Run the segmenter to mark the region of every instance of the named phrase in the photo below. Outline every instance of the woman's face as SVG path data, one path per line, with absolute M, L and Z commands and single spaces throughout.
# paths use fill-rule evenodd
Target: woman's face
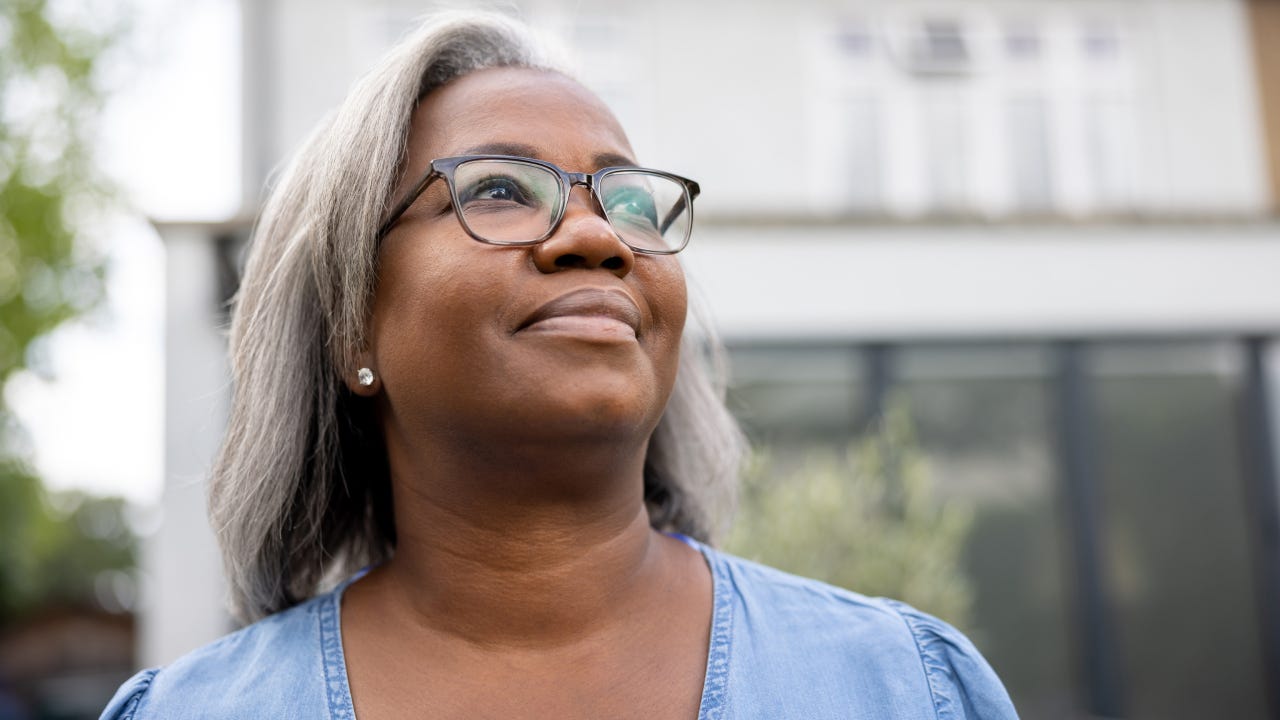
M 574 188 L 562 224 L 548 240 L 531 247 L 504 247 L 483 244 L 466 235 L 451 207 L 445 181 L 436 179 L 381 243 L 368 364 L 380 378 L 381 410 L 392 462 L 425 439 L 471 442 L 494 440 L 510 443 L 632 438 L 641 448 L 661 416 L 676 376 L 679 343 L 687 311 L 683 273 L 673 256 L 637 255 L 617 238 L 585 187 Z M 406 191 L 433 159 L 468 154 L 522 155 L 549 161 L 570 172 L 636 163 L 628 142 L 616 119 L 592 93 L 559 74 L 527 69 L 501 68 L 474 72 L 430 93 L 415 111 L 405 174 L 395 196 Z

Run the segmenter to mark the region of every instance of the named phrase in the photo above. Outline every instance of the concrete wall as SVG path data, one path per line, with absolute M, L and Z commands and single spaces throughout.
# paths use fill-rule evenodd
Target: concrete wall
M 1280 223 L 1252 225 L 1050 226 L 1023 225 L 815 227 L 704 226 L 681 257 L 727 339 L 854 340 L 1146 335 L 1189 333 L 1232 334 L 1280 332 L 1280 289 L 1275 269 L 1280 267 Z
M 225 609 L 225 590 L 217 548 L 208 523 L 205 498 L 209 468 L 226 422 L 229 397 L 226 345 L 222 334 L 217 259 L 213 237 L 219 229 L 209 225 L 161 224 L 159 228 L 166 249 L 165 396 L 165 484 L 161 499 L 162 522 L 157 533 L 149 538 L 143 548 L 141 593 L 143 614 L 139 629 L 139 661 L 143 667 L 166 663 L 228 631 L 233 626 Z

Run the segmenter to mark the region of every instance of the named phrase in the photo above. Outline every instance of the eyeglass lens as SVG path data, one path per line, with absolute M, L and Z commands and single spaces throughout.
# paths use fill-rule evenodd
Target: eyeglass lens
M 453 178 L 459 213 L 471 232 L 489 242 L 504 243 L 532 242 L 545 236 L 557 220 L 556 213 L 564 204 L 566 189 L 558 174 L 541 165 L 507 160 L 482 159 L 464 162 L 455 168 Z M 680 249 L 687 239 L 691 220 L 690 205 L 684 186 L 676 180 L 641 170 L 622 170 L 605 175 L 597 189 L 600 202 L 612 227 L 622 240 L 635 249 L 668 252 Z

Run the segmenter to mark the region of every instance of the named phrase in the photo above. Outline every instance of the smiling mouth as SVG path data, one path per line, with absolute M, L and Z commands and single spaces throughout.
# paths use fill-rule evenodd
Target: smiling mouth
M 590 339 L 615 340 L 633 340 L 638 337 L 642 314 L 635 302 L 624 291 L 604 288 L 583 288 L 562 295 L 539 307 L 517 328 L 516 333 L 541 333 L 573 335 Z

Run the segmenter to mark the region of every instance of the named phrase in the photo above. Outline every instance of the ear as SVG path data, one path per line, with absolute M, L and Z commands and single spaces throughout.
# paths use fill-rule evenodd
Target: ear
M 343 380 L 353 394 L 363 397 L 372 397 L 378 394 L 381 388 L 381 380 L 378 375 L 375 363 L 371 353 L 363 351 L 357 355 L 357 362 L 354 368 L 344 375 Z

